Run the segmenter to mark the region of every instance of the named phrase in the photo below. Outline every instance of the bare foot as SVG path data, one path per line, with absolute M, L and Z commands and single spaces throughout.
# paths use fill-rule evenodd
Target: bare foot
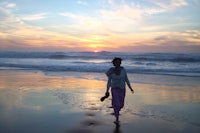
M 117 120 L 113 122 L 117 125 L 115 126 L 117 126 L 121 125 L 120 124 L 119 120 Z

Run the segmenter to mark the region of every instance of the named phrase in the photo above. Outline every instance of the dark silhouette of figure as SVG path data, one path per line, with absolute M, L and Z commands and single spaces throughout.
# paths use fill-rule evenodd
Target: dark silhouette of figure
M 126 89 L 125 86 L 126 86 L 125 84 L 126 82 L 128 86 L 132 93 L 134 93 L 134 90 L 132 88 L 127 75 L 126 71 L 124 67 L 121 67 L 121 63 L 122 59 L 120 58 L 115 57 L 112 61 L 114 67 L 111 67 L 106 73 L 107 77 L 108 75 L 107 89 L 104 97 L 101 98 L 101 102 L 102 101 L 106 98 L 109 97 L 109 91 L 111 87 L 112 101 L 112 106 L 114 110 L 114 113 L 116 120 L 114 123 L 117 125 L 115 126 L 119 126 L 119 114 L 120 110 L 124 107 L 124 101 Z M 119 127 L 115 128 L 118 129 L 118 128 Z

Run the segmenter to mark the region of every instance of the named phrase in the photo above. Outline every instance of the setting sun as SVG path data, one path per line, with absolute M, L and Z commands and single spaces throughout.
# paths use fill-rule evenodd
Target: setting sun
M 92 51 L 96 53 L 100 51 L 97 50 Z

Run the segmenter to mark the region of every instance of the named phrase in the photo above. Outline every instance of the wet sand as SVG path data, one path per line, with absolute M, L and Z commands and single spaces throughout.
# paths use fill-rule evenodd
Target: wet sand
M 53 133 L 99 133 L 103 132 L 110 133 L 129 133 L 146 132 L 151 133 L 156 132 L 169 133 L 167 132 L 184 133 L 199 133 L 200 129 L 200 112 L 200 85 L 182 86 L 157 85 L 153 84 L 132 84 L 136 93 L 132 95 L 127 88 L 125 103 L 125 106 L 120 113 L 120 126 L 116 126 L 113 122 L 114 121 L 113 110 L 111 106 L 111 96 L 102 103 L 99 99 L 104 95 L 105 91 L 106 82 L 104 81 L 65 77 L 57 76 L 49 76 L 45 75 L 41 72 L 9 71 L 0 71 L 0 132 L 9 133 L 34 133 L 38 132 Z M 190 82 L 189 77 L 187 82 Z

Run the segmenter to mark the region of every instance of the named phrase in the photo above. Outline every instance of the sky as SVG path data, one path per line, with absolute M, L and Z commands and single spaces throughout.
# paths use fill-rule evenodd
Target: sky
M 179 52 L 188 53 L 193 52 L 200 53 L 200 0 L 0 0 L 0 51 L 77 51 L 96 51 L 133 52 Z

